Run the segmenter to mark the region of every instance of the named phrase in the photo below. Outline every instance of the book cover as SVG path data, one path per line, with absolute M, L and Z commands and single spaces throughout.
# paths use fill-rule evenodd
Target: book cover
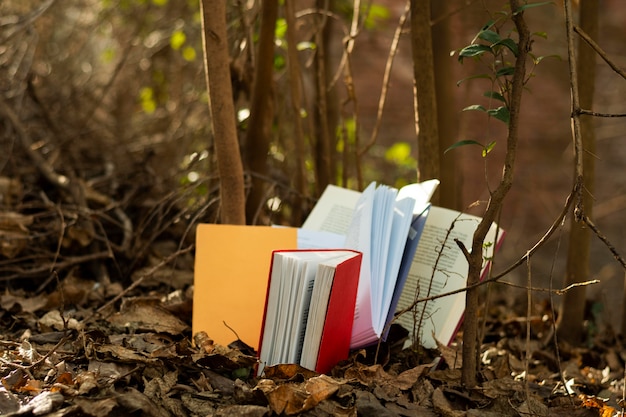
M 259 355 L 261 363 L 257 373 L 262 374 L 263 367 L 284 363 L 299 363 L 303 366 L 321 373 L 329 372 L 339 361 L 348 358 L 356 297 L 362 255 L 358 252 L 344 249 L 291 251 L 279 250 L 273 253 L 267 288 L 266 304 L 261 327 Z
M 266 226 L 250 226 L 207 224 L 201 224 L 197 226 L 194 280 L 193 315 L 192 329 L 194 334 L 202 330 L 217 343 L 225 346 L 239 338 L 245 343 L 258 350 L 259 336 L 261 331 L 259 319 L 263 314 L 265 306 L 265 296 L 267 288 L 267 276 L 273 251 L 279 249 L 298 248 L 298 230 L 293 228 L 277 228 Z

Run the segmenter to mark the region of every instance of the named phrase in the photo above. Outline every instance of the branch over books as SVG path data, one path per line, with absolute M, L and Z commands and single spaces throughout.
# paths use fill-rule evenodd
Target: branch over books
M 437 179 L 418 184 L 411 184 L 399 190 L 383 185 L 378 186 L 373 182 L 362 193 L 333 186 L 328 186 L 302 227 L 306 229 L 346 234 L 346 247 L 363 253 L 363 259 L 357 297 L 351 343 L 351 348 L 356 348 L 372 344 L 382 337 L 386 325 L 392 316 L 393 308 L 396 304 L 419 238 L 419 219 L 429 205 L 429 201 L 438 183 Z
M 297 251 L 277 251 L 273 252 L 259 352 L 261 364 L 258 371 L 261 375 L 264 366 L 270 366 L 282 363 L 298 363 L 304 367 L 323 373 L 329 372 L 338 362 L 348 357 L 358 283 L 362 256 L 359 252 L 348 250 L 301 250 Z
M 346 234 L 346 247 L 363 252 L 363 260 L 356 305 L 351 347 L 356 348 L 371 344 L 386 336 L 385 331 L 395 312 L 411 305 L 415 300 L 445 293 L 465 286 L 467 271 L 467 261 L 453 239 L 458 239 L 468 247 L 480 218 L 437 207 L 430 207 L 429 201 L 438 183 L 435 179 L 418 184 L 412 184 L 397 191 L 389 187 L 370 184 L 363 193 L 332 186 L 327 187 L 302 229 L 323 230 Z M 412 311 L 396 320 L 411 332 L 411 341 L 416 334 L 422 345 L 430 348 L 436 346 L 435 339 L 447 344 L 452 339 L 462 318 L 465 306 L 464 293 L 416 305 Z M 493 225 L 487 237 L 484 258 L 489 260 L 496 246 L 497 226 Z M 498 242 L 504 235 L 500 231 Z

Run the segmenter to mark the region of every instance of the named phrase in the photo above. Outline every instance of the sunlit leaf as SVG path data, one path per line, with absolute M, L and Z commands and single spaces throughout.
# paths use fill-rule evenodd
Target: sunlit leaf
M 539 32 L 534 32 L 533 35 L 536 36 L 546 39 L 548 38 L 547 32 L 543 31 Z
M 276 39 L 281 39 L 279 40 L 285 39 L 286 35 L 287 25 L 286 20 L 283 18 L 279 18 L 276 23 L 275 34 Z
M 486 157 L 489 152 L 495 147 L 496 143 L 495 141 L 492 141 L 483 148 L 482 153 L 483 158 Z
M 387 20 L 390 16 L 390 12 L 388 8 L 384 6 L 375 4 L 369 4 L 369 12 L 365 18 L 364 23 L 365 28 L 369 30 L 375 29 L 379 23 L 379 22 Z
M 189 62 L 191 62 L 195 60 L 197 55 L 195 48 L 194 48 L 190 46 L 185 46 L 187 47 L 183 48 L 182 55 L 185 60 Z
M 397 142 L 387 149 L 385 153 L 385 159 L 400 165 L 404 163 L 408 159 L 411 157 L 411 147 L 409 143 L 403 142 Z
M 476 104 L 475 105 L 471 105 L 466 107 L 461 110 L 463 111 L 481 111 L 486 112 L 487 110 L 484 106 Z
M 181 30 L 177 30 L 171 35 L 170 40 L 170 46 L 175 50 L 179 50 L 185 42 L 186 41 L 186 37 L 185 33 Z
M 300 51 L 311 49 L 309 50 L 315 50 L 316 48 L 316 44 L 313 42 L 305 41 L 307 42 L 302 41 L 304 42 L 299 42 L 296 47 L 297 50 Z
M 161 6 L 159 7 L 165 6 L 168 2 L 168 0 L 152 0 L 152 3 L 157 6 Z

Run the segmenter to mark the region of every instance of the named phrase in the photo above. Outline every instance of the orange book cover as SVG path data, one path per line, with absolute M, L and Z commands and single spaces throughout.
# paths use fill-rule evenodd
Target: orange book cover
M 207 224 L 201 224 L 197 226 L 194 280 L 193 313 L 193 334 L 203 331 L 218 344 L 225 346 L 239 338 L 245 343 L 257 350 L 261 331 L 261 324 L 264 312 L 267 287 L 267 275 L 269 270 L 273 251 L 281 249 L 297 249 L 297 228 L 277 228 L 266 226 L 250 226 Z

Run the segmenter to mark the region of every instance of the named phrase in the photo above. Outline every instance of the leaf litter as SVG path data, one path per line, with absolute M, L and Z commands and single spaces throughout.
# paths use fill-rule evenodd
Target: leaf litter
M 0 339 L 0 414 L 14 416 L 136 415 L 157 416 L 251 416 L 292 415 L 317 416 L 617 416 L 623 404 L 625 354 L 617 338 L 606 335 L 597 337 L 589 347 L 561 347 L 559 359 L 544 334 L 549 334 L 550 321 L 535 321 L 534 336 L 528 343 L 525 338 L 524 317 L 503 317 L 489 323 L 481 356 L 480 385 L 470 390 L 462 386 L 460 344 L 441 345 L 434 351 L 418 351 L 396 348 L 401 341 L 391 341 L 378 348 L 380 361 L 375 361 L 376 347 L 355 351 L 349 359 L 337 365 L 329 375 L 321 375 L 292 363 L 267 367 L 261 378 L 255 375 L 256 354 L 241 343 L 228 346 L 217 345 L 204 333 L 190 333 L 192 285 L 187 279 L 174 280 L 176 287 L 165 285 L 161 278 L 147 287 L 135 286 L 133 291 L 115 289 L 96 291 L 98 283 L 69 274 L 48 294 L 29 294 L 24 290 L 6 290 L 0 299 L 4 329 Z M 530 348 L 529 363 L 525 362 L 526 348 Z M 177 270 L 167 267 L 168 274 L 178 274 Z

